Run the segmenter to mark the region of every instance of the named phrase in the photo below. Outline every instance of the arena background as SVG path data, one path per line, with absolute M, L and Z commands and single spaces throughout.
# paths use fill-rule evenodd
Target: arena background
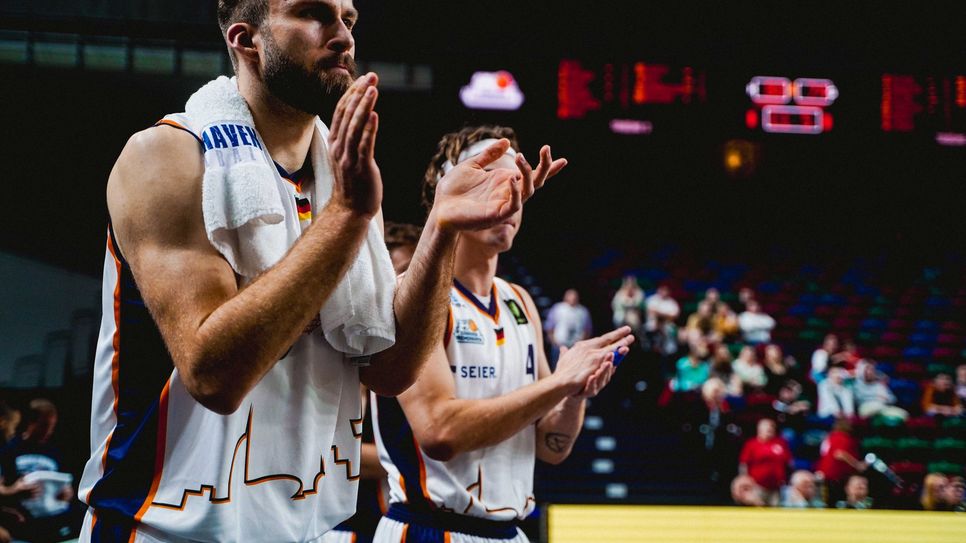
M 395 221 L 420 222 L 419 181 L 440 135 L 468 124 L 497 123 L 516 127 L 525 153 L 533 159 L 544 142 L 571 162 L 565 172 L 528 204 L 524 226 L 503 270 L 533 290 L 545 308 L 571 286 L 579 289 L 600 333 L 610 324 L 610 301 L 622 273 L 637 272 L 648 294 L 659 281 L 675 280 L 683 303 L 698 289 L 729 282 L 718 272 L 736 267 L 763 273 L 759 283 L 811 281 L 821 289 L 835 289 L 837 279 L 827 270 L 869 269 L 880 296 L 901 294 L 933 272 L 940 276 L 937 291 L 951 309 L 936 321 L 964 323 L 964 184 L 966 177 L 966 7 L 963 3 L 793 2 L 380 2 L 358 0 L 357 59 L 383 77 L 377 157 L 385 178 L 384 216 Z M 90 362 L 84 341 L 99 317 L 97 304 L 107 217 L 103 191 L 110 168 L 130 134 L 181 108 L 191 92 L 211 77 L 230 70 L 214 17 L 214 2 L 6 0 L 0 4 L 0 66 L 4 195 L 0 200 L 0 399 L 17 404 L 41 395 L 55 400 L 63 409 L 57 438 L 75 475 L 86 461 Z M 537 469 L 540 503 L 705 505 L 719 502 L 681 432 L 657 404 L 665 370 L 661 361 L 636 351 L 590 412 L 603 429 L 587 429 L 572 459 L 559 467 Z M 756 109 L 745 89 L 755 75 L 832 80 L 839 95 L 824 111 L 834 120 L 817 135 L 767 133 L 747 116 Z M 526 98 L 517 111 L 471 110 L 460 101 L 460 90 L 476 71 L 508 71 Z M 642 74 L 659 74 L 670 87 L 682 83 L 686 69 L 697 86 L 665 100 L 633 95 L 627 107 L 603 99 L 605 66 L 629 71 L 628 93 Z M 577 65 L 595 78 L 585 87 L 602 108 L 562 112 L 562 101 L 581 86 L 561 74 Z M 922 111 L 900 111 L 891 86 L 898 76 L 917 85 L 908 103 Z M 785 349 L 803 361 L 819 342 L 795 332 Z M 798 527 L 780 519 L 763 524 L 748 519 L 747 533 Z M 962 363 L 965 344 L 956 344 L 948 366 Z M 930 526 L 954 521 L 962 534 L 962 517 L 937 516 Z M 845 523 L 835 532 L 850 537 L 861 529 Z M 624 431 L 637 441 L 606 441 Z M 615 119 L 620 126 L 640 134 L 614 133 Z M 636 530 L 623 535 L 628 541 L 646 536 Z

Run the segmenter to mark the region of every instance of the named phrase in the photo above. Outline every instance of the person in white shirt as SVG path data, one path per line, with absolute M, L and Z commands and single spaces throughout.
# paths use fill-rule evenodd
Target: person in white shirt
M 834 367 L 828 371 L 828 378 L 818 386 L 818 404 L 817 415 L 822 418 L 829 417 L 851 417 L 855 415 L 855 402 L 853 389 L 846 383 L 847 372 L 844 368 Z
M 660 285 L 654 295 L 647 297 L 646 302 L 646 308 L 647 316 L 645 324 L 645 330 L 654 349 L 661 354 L 670 355 L 677 352 L 677 340 L 674 321 L 680 316 L 680 307 L 670 294 L 670 288 L 665 285 Z
M 579 303 L 579 292 L 574 289 L 568 289 L 564 294 L 563 301 L 556 303 L 549 311 L 543 329 L 549 334 L 552 348 L 551 361 L 552 366 L 556 363 L 561 347 L 571 348 L 575 343 L 591 336 L 592 330 L 592 322 L 588 309 Z
M 624 277 L 622 284 L 612 299 L 613 326 L 630 326 L 638 334 L 644 321 L 645 303 L 644 292 L 640 287 L 635 276 L 629 275 Z
M 817 385 L 826 378 L 826 374 L 829 364 L 830 358 L 838 352 L 839 348 L 839 343 L 837 335 L 833 334 L 827 334 L 824 339 L 822 346 L 815 350 L 812 355 L 811 360 L 810 376 Z
M 771 342 L 771 332 L 776 326 L 775 320 L 770 316 L 762 312 L 760 305 L 757 301 L 753 300 L 748 302 L 746 311 L 739 314 L 739 327 L 743 335 L 744 341 L 749 344 L 764 344 Z
M 896 398 L 887 385 L 884 378 L 879 373 L 873 363 L 866 361 L 861 361 L 858 366 L 857 377 L 854 383 L 854 394 L 859 416 L 864 419 L 880 414 L 905 420 L 910 414 L 901 408 L 895 406 Z

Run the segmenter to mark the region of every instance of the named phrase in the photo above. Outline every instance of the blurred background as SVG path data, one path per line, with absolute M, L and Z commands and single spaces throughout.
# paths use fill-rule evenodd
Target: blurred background
M 380 73 L 378 160 L 385 179 L 384 216 L 397 222 L 422 222 L 419 192 L 422 175 L 442 133 L 489 122 L 514 127 L 530 159 L 544 143 L 571 164 L 527 205 L 525 226 L 501 264 L 504 275 L 528 287 L 544 311 L 576 288 L 598 334 L 638 313 L 640 341 L 607 390 L 592 402 L 584 431 L 572 457 L 561 466 L 537 469 L 537 490 L 542 503 L 705 505 L 734 504 L 733 481 L 741 470 L 756 475 L 742 453 L 755 438 L 760 417 L 778 419 L 776 434 L 788 446 L 785 481 L 797 470 L 811 473 L 825 504 L 834 508 L 850 475 L 864 473 L 875 508 L 922 509 L 927 474 L 942 475 L 949 495 L 941 508 L 954 509 L 966 462 L 966 427 L 955 395 L 938 410 L 924 400 L 948 396 L 945 386 L 966 395 L 966 324 L 966 225 L 961 194 L 966 172 L 966 4 L 959 2 L 898 3 L 876 2 L 527 2 L 433 3 L 356 1 L 362 16 L 355 32 L 360 68 Z M 112 165 L 129 135 L 176 111 L 203 82 L 232 70 L 215 20 L 215 2 L 138 0 L 3 0 L 0 4 L 0 107 L 6 188 L 0 207 L 0 400 L 23 409 L 34 397 L 50 398 L 61 410 L 55 440 L 64 452 L 65 470 L 78 475 L 88 454 L 91 352 L 99 321 L 99 297 L 107 220 L 104 189 Z M 840 389 L 860 394 L 861 383 L 880 383 L 893 395 L 886 413 L 862 411 L 859 397 L 851 413 L 830 413 L 820 405 Z M 845 417 L 851 421 L 843 447 L 856 459 L 830 479 L 820 467 L 834 437 L 833 420 Z M 739 324 L 752 298 L 774 322 L 763 341 Z M 734 319 L 734 328 L 720 328 L 698 308 L 710 288 L 712 312 Z M 657 315 L 660 299 L 648 300 L 662 284 L 679 310 L 668 316 Z M 627 275 L 645 298 L 621 298 L 619 315 L 612 303 Z M 813 367 L 828 333 L 837 336 L 824 367 Z M 746 345 L 754 348 L 741 363 L 762 368 L 765 383 L 734 361 Z M 779 402 L 792 393 L 809 407 L 790 414 Z M 781 503 L 790 491 L 753 481 Z

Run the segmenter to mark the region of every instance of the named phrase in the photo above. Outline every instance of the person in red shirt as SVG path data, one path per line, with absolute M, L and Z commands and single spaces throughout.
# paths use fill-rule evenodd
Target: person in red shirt
M 816 471 L 823 475 L 829 495 L 829 503 L 833 503 L 844 498 L 844 487 L 850 476 L 865 471 L 867 465 L 859 459 L 860 455 L 859 442 L 852 434 L 852 427 L 848 419 L 843 418 L 836 421 L 831 431 L 821 445 L 820 452 L 821 456 L 816 465 Z
M 739 457 L 739 473 L 750 475 L 765 491 L 767 495 L 766 502 L 770 505 L 777 505 L 780 489 L 786 482 L 788 470 L 792 461 L 792 456 L 788 443 L 778 435 L 775 420 L 764 418 L 758 422 L 756 437 L 746 442 Z

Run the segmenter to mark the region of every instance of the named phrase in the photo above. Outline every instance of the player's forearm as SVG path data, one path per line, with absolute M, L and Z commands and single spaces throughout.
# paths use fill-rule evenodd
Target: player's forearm
M 372 443 L 363 443 L 361 446 L 360 460 L 361 468 L 360 472 L 363 479 L 372 480 L 379 480 L 385 478 L 387 474 L 379 459 L 376 445 Z
M 445 461 L 458 454 L 498 444 L 522 431 L 544 416 L 569 394 L 568 389 L 553 378 L 546 378 L 500 397 L 477 400 L 454 399 L 439 402 L 430 415 L 432 422 L 429 426 L 428 436 L 424 436 L 420 441 L 422 447 L 430 457 Z
M 539 421 L 536 447 L 538 459 L 553 464 L 558 464 L 568 457 L 583 425 L 586 401 L 581 398 L 567 397 L 561 401 L 544 417 Z
M 414 383 L 433 348 L 442 342 L 449 306 L 448 297 L 453 281 L 453 262 L 458 233 L 438 227 L 435 217 L 430 215 L 408 270 L 397 288 L 394 300 L 394 310 L 396 321 L 396 342 L 393 347 L 373 357 L 370 366 L 363 368 L 361 374 L 362 382 L 377 394 L 392 396 L 402 393 Z
M 282 260 L 214 311 L 200 324 L 194 339 L 192 352 L 185 353 L 186 363 L 182 375 L 190 393 L 205 406 L 217 412 L 229 413 L 237 409 L 242 399 L 296 341 L 332 293 L 355 259 L 368 227 L 369 219 L 334 206 L 328 206 Z

